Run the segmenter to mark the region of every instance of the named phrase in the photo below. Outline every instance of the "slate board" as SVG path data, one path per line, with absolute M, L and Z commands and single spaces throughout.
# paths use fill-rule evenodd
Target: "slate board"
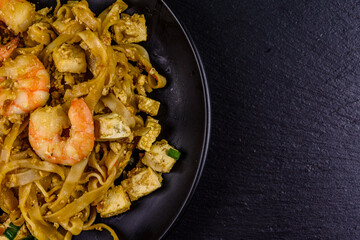
M 166 0 L 189 31 L 201 55 L 209 82 L 212 107 L 212 131 L 210 149 L 202 178 L 193 199 L 183 217 L 168 236 L 168 239 L 360 239 L 360 79 L 360 2 L 353 0 L 311 0 L 307 1 L 281 0 L 232 0 Z

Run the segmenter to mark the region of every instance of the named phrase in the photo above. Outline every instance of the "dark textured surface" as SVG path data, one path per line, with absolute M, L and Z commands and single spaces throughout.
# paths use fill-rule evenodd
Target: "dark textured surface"
M 212 104 L 212 133 L 209 154 L 202 178 L 192 201 L 182 218 L 167 239 L 360 239 L 360 136 L 360 3 L 354 0 L 269 1 L 191 0 L 166 0 L 188 29 L 196 44 L 202 57 L 209 81 Z

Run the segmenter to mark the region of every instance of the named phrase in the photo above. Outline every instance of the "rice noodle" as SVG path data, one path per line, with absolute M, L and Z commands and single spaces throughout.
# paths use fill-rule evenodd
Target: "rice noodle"
M 8 175 L 9 181 L 6 181 L 7 187 L 11 188 L 16 187 L 30 183 L 41 179 L 47 176 L 51 173 L 47 172 L 40 171 L 33 169 L 29 169 L 25 171 L 20 173 L 16 173 Z
M 104 180 L 106 177 L 106 173 L 101 167 L 97 161 L 96 156 L 95 158 L 95 154 L 93 151 L 89 158 L 89 161 L 88 165 L 98 171 L 101 175 Z M 106 155 L 105 153 L 104 155 Z
M 84 23 L 86 26 L 87 27 L 96 32 L 100 30 L 100 26 L 101 24 L 99 20 L 100 19 L 95 18 L 95 14 L 90 10 L 87 2 L 83 0 L 74 5 L 72 9 L 72 11 L 74 14 L 75 18 L 76 18 L 81 22 L 79 23 Z
M 111 93 L 106 96 L 102 98 L 101 99 L 102 102 L 109 108 L 114 112 L 117 113 L 123 117 L 125 121 L 128 126 L 133 127 L 135 126 L 135 120 L 131 113 L 130 112 L 120 100 L 115 97 L 112 93 Z
M 10 152 L 12 148 L 13 144 L 17 137 L 19 133 L 20 127 L 21 125 L 17 123 L 15 124 L 14 124 L 10 132 L 6 137 L 4 141 L 3 148 L 2 146 L 0 157 L 0 162 L 8 162 L 10 156 Z
M 79 198 L 68 204 L 63 208 L 56 212 L 52 214 L 45 216 L 45 219 L 52 222 L 57 222 L 59 223 L 68 219 L 76 213 L 78 213 L 89 205 L 100 196 L 104 195 L 106 192 L 110 187 L 115 179 L 116 174 L 116 170 L 113 170 L 106 181 L 104 185 L 92 191 L 88 192 L 84 194 Z
M 48 172 L 52 172 L 58 174 L 64 180 L 65 176 L 63 168 L 55 164 L 43 161 L 40 161 L 36 159 L 30 158 L 31 159 L 17 160 L 9 162 L 1 167 L 0 170 L 0 191 L 2 188 L 1 189 L 1 184 L 5 177 L 7 173 L 15 170 L 21 168 L 35 169 L 44 171 Z
M 36 195 L 35 191 L 31 183 L 20 187 L 19 192 L 19 197 L 21 201 L 19 204 L 20 209 L 26 221 L 30 231 L 36 238 L 41 239 L 60 239 L 58 240 L 64 239 L 64 236 L 59 233 L 56 229 L 44 220 L 41 214 Z
M 62 187 L 57 199 L 49 208 L 53 212 L 57 211 L 65 205 L 66 205 L 67 200 L 76 187 L 77 183 L 79 180 L 88 162 L 88 157 L 80 162 L 73 166 L 71 168 Z
M 100 230 L 101 232 L 102 228 L 104 228 L 109 231 L 114 240 L 119 240 L 118 236 L 117 235 L 113 229 L 107 225 L 102 223 L 98 223 L 100 224 L 95 224 L 83 230 L 91 230 L 95 229 L 96 230 Z

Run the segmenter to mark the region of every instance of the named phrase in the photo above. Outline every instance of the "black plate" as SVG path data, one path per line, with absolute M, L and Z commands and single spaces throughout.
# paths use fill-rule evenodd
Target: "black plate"
M 169 143 L 179 148 L 182 153 L 182 157 L 175 165 L 170 174 L 164 174 L 163 187 L 146 197 L 132 203 L 130 211 L 108 219 L 98 219 L 114 228 L 120 237 L 124 239 L 158 239 L 164 236 L 179 216 L 194 191 L 201 174 L 207 151 L 210 132 L 210 110 L 208 90 L 205 76 L 200 59 L 195 47 L 174 15 L 166 4 L 161 1 L 139 0 L 124 1 L 129 5 L 128 13 L 145 13 L 148 29 L 148 41 L 142 45 L 148 50 L 152 63 L 160 73 L 167 77 L 168 85 L 164 88 L 156 91 L 150 96 L 162 103 L 158 117 L 162 126 L 161 138 L 167 139 Z M 74 239 L 112 239 L 107 232 L 90 231 L 80 234 Z M 110 0 L 89 0 L 90 7 L 95 13 L 99 13 L 114 1 Z M 40 6 L 51 6 L 56 1 L 50 0 L 39 0 Z

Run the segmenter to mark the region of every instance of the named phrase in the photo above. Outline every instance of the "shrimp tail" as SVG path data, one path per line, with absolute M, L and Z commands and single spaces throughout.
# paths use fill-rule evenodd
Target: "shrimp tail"
M 18 34 L 17 37 L 14 38 L 6 44 L 0 47 L 0 62 L 2 62 L 10 57 L 12 53 L 17 47 L 19 43 L 20 39 L 20 37 Z

